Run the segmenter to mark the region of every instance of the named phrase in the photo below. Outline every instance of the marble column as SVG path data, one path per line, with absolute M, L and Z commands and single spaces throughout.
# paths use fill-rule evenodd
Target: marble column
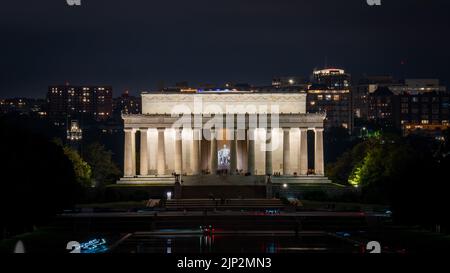
M 143 176 L 149 175 L 148 174 L 149 159 L 148 154 L 148 129 L 146 128 L 141 128 L 140 131 L 140 175 Z
M 211 129 L 210 132 L 211 137 L 210 144 L 211 149 L 210 150 L 210 170 L 211 174 L 215 175 L 217 171 L 218 167 L 218 153 L 217 146 L 216 133 L 217 133 L 215 129 Z
M 166 166 L 165 147 L 165 128 L 158 128 L 158 138 L 157 157 L 157 174 L 159 175 L 163 175 L 165 174 Z
M 273 174 L 272 157 L 272 129 L 267 129 L 266 133 L 266 137 L 265 144 L 266 142 L 265 161 L 265 171 L 266 175 L 271 175 Z
M 247 156 L 247 151 L 246 130 L 244 129 L 238 129 L 236 130 L 237 140 L 237 168 L 240 170 L 247 170 L 247 159 L 246 154 Z
M 238 130 L 232 130 L 231 136 L 232 136 L 230 148 L 230 172 L 231 174 L 235 174 L 237 169 L 237 135 L 236 131 Z
M 323 133 L 324 129 L 322 128 L 316 128 L 315 131 L 315 171 L 316 175 L 324 176 L 324 161 L 323 140 Z
M 200 173 L 200 148 L 201 134 L 200 129 L 193 129 L 192 152 L 191 150 L 191 163 L 192 174 L 195 175 L 199 175 Z
M 136 160 L 135 158 L 136 154 L 135 147 L 135 130 L 133 129 L 125 129 L 125 133 L 124 166 L 124 176 L 127 177 L 132 177 L 136 175 Z
M 248 151 L 247 156 L 248 161 L 247 168 L 248 166 L 247 172 L 251 174 L 251 175 L 255 175 L 255 129 L 248 129 L 247 133 L 248 143 L 247 147 Z
M 308 171 L 308 151 L 307 132 L 308 132 L 307 128 L 300 128 L 300 160 L 299 165 L 300 175 L 307 175 Z
M 290 172 L 290 128 L 283 128 L 283 175 L 288 175 L 292 174 Z
M 174 170 L 176 174 L 181 174 L 182 172 L 182 129 L 175 129 L 175 166 Z

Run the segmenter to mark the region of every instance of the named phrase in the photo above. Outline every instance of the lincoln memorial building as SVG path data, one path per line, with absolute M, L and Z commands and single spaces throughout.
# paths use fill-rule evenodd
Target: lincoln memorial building
M 325 183 L 330 181 L 324 176 L 324 160 L 323 127 L 325 114 L 317 113 L 306 113 L 306 94 L 301 92 L 284 91 L 242 91 L 224 90 L 206 91 L 194 89 L 190 89 L 179 92 L 154 92 L 142 94 L 142 114 L 134 115 L 123 115 L 125 136 L 124 141 L 124 177 L 119 180 L 119 184 L 173 185 L 177 176 L 186 185 L 220 185 L 246 184 L 250 185 L 263 184 L 268 182 L 285 184 L 308 183 Z M 313 142 L 308 144 L 308 138 Z

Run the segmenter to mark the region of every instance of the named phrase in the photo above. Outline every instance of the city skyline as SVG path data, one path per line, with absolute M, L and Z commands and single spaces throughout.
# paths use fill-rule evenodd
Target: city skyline
M 398 78 L 440 78 L 444 84 L 449 84 L 449 76 L 446 69 L 450 54 L 448 50 L 450 40 L 445 34 L 450 22 L 445 13 L 450 4 L 446 1 L 437 0 L 432 2 L 408 1 L 383 2 L 381 6 L 368 6 L 366 1 L 354 0 L 343 5 L 337 1 L 322 0 L 293 3 L 286 1 L 277 1 L 275 9 L 272 1 L 237 1 L 217 2 L 213 7 L 205 1 L 184 2 L 174 1 L 167 2 L 83 1 L 81 6 L 68 6 L 65 1 L 29 3 L 25 13 L 22 4 L 10 2 L 0 12 L 0 32 L 6 41 L 0 45 L 2 54 L 0 90 L 3 97 L 19 96 L 26 97 L 39 97 L 49 85 L 67 82 L 74 84 L 112 85 L 119 93 L 129 89 L 134 96 L 141 91 L 156 88 L 162 80 L 166 85 L 184 80 L 194 84 L 205 82 L 219 84 L 229 81 L 241 83 L 269 84 L 273 77 L 288 75 L 310 75 L 312 69 L 328 65 L 341 67 L 355 76 L 366 74 L 375 75 L 388 74 Z
M 217 89 L 224 90 L 251 90 L 262 91 L 268 89 L 280 89 L 280 90 L 296 88 L 300 92 L 307 92 L 316 86 L 315 80 L 308 77 L 313 75 L 313 70 L 310 75 L 280 75 L 271 78 L 262 83 L 250 82 L 233 82 L 224 80 L 220 83 L 216 83 L 205 81 L 198 83 L 193 83 L 185 81 L 164 82 L 163 88 L 159 87 L 149 88 L 149 87 L 135 90 L 127 88 L 123 89 L 118 89 L 114 86 L 110 84 L 96 84 L 89 82 L 85 82 L 73 84 L 72 82 L 61 82 L 53 84 L 48 84 L 43 87 L 44 89 L 30 95 L 12 94 L 9 96 L 6 94 L 0 94 L 0 99 L 23 99 L 46 100 L 48 95 L 48 89 L 52 87 L 82 87 L 107 86 L 111 88 L 113 98 L 118 98 L 125 94 L 134 97 L 139 97 L 143 94 L 151 92 L 164 91 L 172 92 L 175 91 L 180 91 L 186 88 L 194 90 L 212 90 Z M 363 74 L 356 76 L 343 69 L 350 78 L 349 87 L 350 91 L 356 95 L 358 86 L 368 84 L 364 81 L 375 81 L 371 84 L 379 85 L 384 85 L 383 80 L 390 79 L 392 85 L 404 86 L 408 89 L 408 81 L 429 82 L 437 82 L 442 88 L 446 88 L 447 84 L 445 79 L 425 77 L 412 77 L 396 78 L 388 74 Z M 342 70 L 342 68 L 337 66 L 329 66 L 321 70 L 335 69 Z M 302 82 L 298 82 L 298 79 L 302 79 Z M 281 85 L 281 81 L 287 81 Z

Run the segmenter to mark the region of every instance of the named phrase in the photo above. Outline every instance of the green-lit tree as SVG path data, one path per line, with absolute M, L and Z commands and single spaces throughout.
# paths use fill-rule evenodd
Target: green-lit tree
M 78 182 L 82 185 L 86 187 L 92 187 L 93 185 L 92 172 L 91 168 L 88 163 L 83 160 L 77 151 L 67 146 L 64 146 L 63 149 L 65 155 L 69 158 L 73 165 L 74 171 Z
M 369 142 L 364 142 L 356 145 L 351 149 L 338 158 L 336 162 L 328 164 L 326 168 L 326 174 L 333 182 L 344 185 L 349 185 L 349 177 L 351 176 L 354 169 L 356 165 L 361 165 L 366 155 L 369 146 Z
M 88 163 L 81 157 L 77 150 L 63 144 L 62 140 L 58 138 L 54 138 L 53 141 L 55 144 L 61 147 L 66 157 L 71 161 L 76 178 L 77 182 L 81 185 L 85 187 L 90 187 L 94 186 L 92 176 L 92 170 Z
M 329 177 L 340 183 L 359 187 L 361 191 L 361 201 L 368 203 L 382 203 L 391 205 L 395 221 L 403 223 L 419 224 L 425 227 L 432 227 L 436 225 L 441 225 L 446 222 L 446 214 L 450 205 L 446 202 L 449 185 L 444 177 L 450 167 L 450 163 L 446 147 L 447 143 L 437 143 L 434 139 L 414 135 L 406 137 L 401 137 L 384 133 L 370 138 L 363 143 L 357 145 L 352 149 L 344 154 L 337 162 L 327 167 Z M 448 139 L 448 133 L 443 135 Z
M 120 177 L 121 173 L 119 169 L 112 160 L 112 151 L 106 150 L 104 146 L 98 143 L 92 143 L 87 145 L 83 153 L 83 157 L 92 168 L 92 176 L 95 182 L 95 186 L 102 186 L 107 185 L 113 183 Z

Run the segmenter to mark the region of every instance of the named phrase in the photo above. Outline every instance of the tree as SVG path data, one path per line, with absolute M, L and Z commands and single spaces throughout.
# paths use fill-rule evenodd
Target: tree
M 363 143 L 357 145 L 352 149 L 344 154 L 336 163 L 330 165 L 328 169 L 330 178 L 337 179 L 340 183 L 344 183 L 347 177 L 347 185 L 359 186 L 361 190 L 361 201 L 368 203 L 380 203 L 389 204 L 393 212 L 394 219 L 397 223 L 414 224 L 419 224 L 425 227 L 432 227 L 437 224 L 444 225 L 446 221 L 449 205 L 446 201 L 449 187 L 445 177 L 450 167 L 450 159 L 446 147 L 446 143 L 438 143 L 432 138 L 417 136 L 411 136 L 402 138 L 394 134 L 389 134 L 385 132 L 380 135 L 368 139 Z
M 326 168 L 326 173 L 329 178 L 336 183 L 344 185 L 349 185 L 349 178 L 356 165 L 361 164 L 365 157 L 368 149 L 369 144 L 370 143 L 366 141 L 358 144 L 338 158 L 336 162 L 328 164 Z
M 46 223 L 59 212 L 66 208 L 72 207 L 81 195 L 81 188 L 77 182 L 74 170 L 71 162 L 64 153 L 62 148 L 41 135 L 32 133 L 28 129 L 21 127 L 19 122 L 14 124 L 6 118 L 0 118 L 0 149 L 4 160 L 0 166 L 0 171 L 2 175 L 0 197 L 0 212 L 2 216 L 1 227 L 6 231 L 15 233 L 27 231 L 32 226 Z
M 98 143 L 93 143 L 88 145 L 87 145 L 83 156 L 87 163 L 91 166 L 92 170 L 92 177 L 96 186 L 102 186 L 113 183 L 120 177 L 121 173 L 118 168 L 112 160 L 112 155 L 111 151 L 106 150 L 104 146 Z
M 54 138 L 53 141 L 54 143 L 62 148 L 64 153 L 71 162 L 76 176 L 76 178 L 79 184 L 85 187 L 93 187 L 92 172 L 91 168 L 88 163 L 83 160 L 77 150 L 76 150 L 69 146 L 63 144 L 62 140 L 58 138 Z
M 71 160 L 77 180 L 80 184 L 86 187 L 91 187 L 94 185 L 92 177 L 92 172 L 91 168 L 88 163 L 83 160 L 77 151 L 67 146 L 64 146 L 63 149 L 65 155 Z

